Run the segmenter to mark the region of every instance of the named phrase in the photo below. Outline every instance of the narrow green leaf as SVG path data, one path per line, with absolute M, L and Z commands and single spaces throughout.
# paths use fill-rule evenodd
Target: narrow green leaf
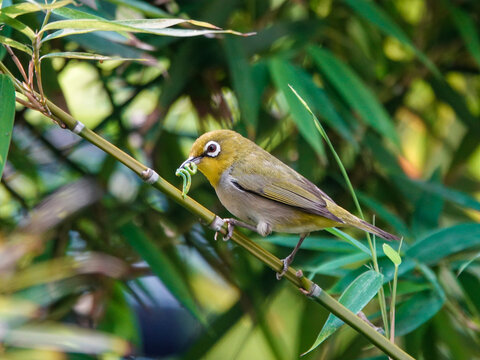
M 442 297 L 438 295 L 436 291 L 426 291 L 413 295 L 410 299 L 398 306 L 395 318 L 395 336 L 401 336 L 407 334 L 413 331 L 433 317 L 442 307 L 445 301 Z
M 27 46 L 10 38 L 2 36 L 0 36 L 0 43 L 4 44 L 22 51 L 28 54 L 28 55 L 32 55 L 32 50 Z
M 35 39 L 35 34 L 32 29 L 23 23 L 0 12 L 0 24 L 4 23 L 10 26 L 14 29 L 22 33 L 26 36 L 31 40 Z
M 252 69 L 248 62 L 248 60 L 242 43 L 238 38 L 230 37 L 224 40 L 227 59 L 229 64 L 229 69 L 232 79 L 234 89 L 237 96 L 242 119 L 254 129 L 256 129 L 258 118 L 258 114 L 260 107 L 260 95 L 253 91 L 255 88 L 255 82 L 253 76 Z
M 6 75 L 0 73 L 0 178 L 1 178 L 6 161 L 10 144 L 13 129 L 15 109 L 15 93 L 14 86 L 10 78 Z
M 338 256 L 332 260 L 323 262 L 317 266 L 305 266 L 304 269 L 312 273 L 313 276 L 319 273 L 328 273 L 332 270 L 336 270 L 343 267 L 361 262 L 370 259 L 370 255 L 363 253 L 356 253 L 352 254 Z
M 443 258 L 467 249 L 480 246 L 480 224 L 462 224 L 439 230 L 426 236 L 418 241 L 406 251 L 406 255 L 414 258 L 426 264 L 435 264 Z
M 148 19 L 118 20 L 112 21 L 106 20 L 96 17 L 90 17 L 85 19 L 79 19 L 61 20 L 49 23 L 40 32 L 52 30 L 65 30 L 45 37 L 42 41 L 47 41 L 56 38 L 74 34 L 80 34 L 98 31 L 131 32 L 136 33 L 148 33 L 157 35 L 181 37 L 187 37 L 213 34 L 228 33 L 238 35 L 245 35 L 231 30 L 223 30 L 211 24 L 204 22 L 192 20 L 178 19 Z M 200 29 L 172 29 L 168 27 L 186 23 L 209 29 L 208 30 Z
M 416 202 L 414 208 L 415 209 L 412 218 L 412 230 L 416 235 L 417 238 L 432 230 L 433 229 L 438 228 L 439 219 L 444 206 L 444 198 L 430 191 L 422 191 L 422 192 L 419 198 Z M 432 175 L 428 182 L 424 182 L 427 184 L 440 184 L 441 180 L 441 172 L 438 168 Z
M 428 193 L 437 195 L 445 199 L 462 206 L 476 210 L 480 210 L 480 202 L 471 196 L 467 194 L 460 191 L 451 189 L 439 183 L 427 182 L 416 180 L 410 179 L 406 177 L 404 178 L 411 184 Z
M 371 251 L 363 244 L 362 243 L 346 233 L 338 229 L 334 228 L 328 228 L 324 230 L 328 232 L 329 232 L 343 240 L 344 240 L 350 243 L 357 248 L 363 252 L 371 256 Z
M 23 2 L 6 7 L 1 10 L 0 13 L 7 15 L 13 18 L 18 17 L 16 16 L 23 15 L 29 13 L 41 11 L 57 9 L 65 6 L 69 4 L 73 3 L 73 0 L 60 0 L 62 1 L 51 2 L 50 4 L 46 4 L 39 2 Z
M 402 263 L 402 260 L 398 252 L 394 250 L 391 246 L 385 243 L 383 245 L 383 250 L 385 254 L 394 264 L 398 266 L 399 265 Z
M 356 247 L 349 243 L 339 241 L 334 238 L 308 236 L 302 244 L 302 250 L 309 250 L 330 252 L 347 253 L 351 253 L 357 251 Z M 299 236 L 292 236 L 272 235 L 267 237 L 255 239 L 256 242 L 266 242 L 274 244 L 280 246 L 291 247 L 293 248 L 299 240 Z
M 299 90 L 304 96 L 305 101 L 312 107 L 313 112 L 325 119 L 325 122 L 338 132 L 343 137 L 350 143 L 355 146 L 357 142 L 346 122 L 337 111 L 324 90 L 315 84 L 310 74 L 300 68 L 295 66 L 288 62 L 283 60 L 283 66 L 289 73 L 288 84 L 295 89 Z
M 468 50 L 477 63 L 478 66 L 480 66 L 480 40 L 477 29 L 476 25 L 471 17 L 464 11 L 458 6 L 453 6 L 450 1 L 446 0 L 445 1 L 449 10 L 449 14 L 451 15 L 458 30 L 460 34 L 463 39 Z
M 0 25 L 0 33 L 3 37 L 8 38 L 10 38 L 12 34 L 12 28 L 10 27 L 3 27 L 3 29 Z M 12 5 L 12 0 L 3 0 L 0 5 L 0 11 L 1 11 L 7 7 Z M 0 46 L 0 61 L 2 61 L 7 52 L 4 46 Z
M 111 60 L 134 61 L 145 61 L 145 59 L 138 59 L 130 58 L 116 57 L 106 56 L 98 54 L 87 53 L 83 52 L 58 52 L 54 53 L 50 53 L 42 56 L 41 59 L 48 58 L 67 58 L 78 59 L 91 60 L 106 61 Z
M 288 104 L 290 111 L 290 113 L 298 128 L 300 133 L 315 151 L 324 158 L 326 157 L 324 146 L 319 133 L 315 130 L 315 126 L 312 121 L 312 117 L 307 109 L 298 101 L 296 97 L 289 88 L 290 82 L 295 82 L 295 75 L 285 61 L 274 57 L 269 64 L 270 73 L 276 86 L 283 94 Z
M 349 66 L 336 58 L 330 51 L 316 47 L 311 47 L 309 51 L 316 64 L 326 78 L 342 96 L 352 109 L 357 112 L 364 121 L 381 134 L 388 138 L 395 144 L 400 147 L 398 136 L 391 118 L 373 93 L 350 68 Z
M 392 18 L 377 5 L 373 1 L 361 0 L 344 0 L 352 9 L 369 22 L 375 25 L 386 34 L 394 37 L 407 47 L 413 51 L 419 59 L 436 77 L 441 77 L 441 73 L 435 65 L 425 54 L 415 47 L 413 43 L 402 29 L 394 22 Z
M 371 270 L 360 275 L 348 286 L 339 299 L 340 303 L 356 314 L 364 308 L 372 298 L 376 295 L 383 283 L 383 275 L 372 270 Z M 305 354 L 313 350 L 318 346 L 344 324 L 344 322 L 335 316 L 330 314 L 315 342 L 309 350 L 305 352 Z
M 204 318 L 185 283 L 184 285 L 184 280 L 177 271 L 172 263 L 152 242 L 138 227 L 131 223 L 122 226 L 120 230 L 125 239 L 130 245 L 148 264 L 153 272 L 164 284 L 180 303 L 184 305 L 193 315 L 203 322 Z

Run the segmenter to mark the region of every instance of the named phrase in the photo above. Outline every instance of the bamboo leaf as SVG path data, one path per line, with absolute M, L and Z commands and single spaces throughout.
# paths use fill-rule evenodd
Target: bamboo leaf
M 27 46 L 10 38 L 2 36 L 0 36 L 0 43 L 4 44 L 22 51 L 28 54 L 28 55 L 32 55 L 32 50 Z
M 146 59 L 125 58 L 121 57 L 114 57 L 82 52 L 57 52 L 55 53 L 50 53 L 42 56 L 41 59 L 48 58 L 69 58 L 76 59 L 91 60 L 106 61 L 111 60 L 134 61 L 145 61 Z
M 2 13 L 0 9 L 0 24 L 4 23 L 5 24 L 10 26 L 14 29 L 22 33 L 26 36 L 31 40 L 35 39 L 35 34 L 32 29 L 23 23 Z
M 336 58 L 330 51 L 316 47 L 311 47 L 309 52 L 326 79 L 332 84 L 350 106 L 355 111 L 359 114 L 361 118 L 375 130 L 389 139 L 399 147 L 400 142 L 392 120 L 389 115 L 373 93 L 350 68 L 349 66 Z
M 467 249 L 480 246 L 480 224 L 475 224 L 465 224 L 457 225 L 447 228 L 441 229 L 426 236 L 418 241 L 406 251 L 406 255 L 412 257 L 425 264 L 435 264 L 443 258 Z
M 398 306 L 396 313 L 396 317 L 395 336 L 401 336 L 407 334 L 413 331 L 433 317 L 442 307 L 445 301 L 445 299 L 438 295 L 436 291 L 426 291 L 413 295 L 410 299 Z
M 359 276 L 350 284 L 339 298 L 339 302 L 356 314 L 364 308 L 372 298 L 376 295 L 383 283 L 383 278 L 382 274 L 369 270 Z M 315 342 L 309 350 L 304 353 L 305 354 L 310 352 L 320 345 L 324 341 L 344 324 L 342 320 L 331 314 L 330 314 Z
M 324 158 L 326 157 L 324 146 L 320 134 L 315 130 L 315 125 L 309 112 L 297 99 L 294 93 L 289 88 L 289 84 L 295 80 L 295 75 L 288 66 L 287 63 L 277 58 L 275 58 L 270 61 L 269 66 L 273 80 L 276 86 L 283 94 L 288 104 L 291 115 L 297 126 L 301 134 L 317 153 Z
M 40 11 L 51 10 L 60 8 L 72 3 L 73 3 L 73 0 L 62 0 L 60 1 L 52 2 L 49 4 L 45 4 L 38 2 L 23 2 L 6 7 L 1 10 L 0 13 L 10 16 L 12 18 L 29 13 Z
M 441 77 L 441 73 L 433 62 L 422 52 L 417 48 L 402 29 L 402 28 L 395 23 L 391 17 L 372 1 L 360 0 L 344 0 L 355 12 L 377 27 L 386 34 L 394 37 L 400 41 L 404 45 L 413 51 L 419 59 L 436 77 Z
M 383 251 L 386 256 L 397 266 L 399 266 L 402 262 L 402 260 L 399 253 L 396 251 L 389 245 L 385 243 L 383 245 Z
M 6 161 L 10 144 L 13 129 L 15 109 L 15 92 L 13 84 L 9 77 L 3 74 L 0 74 L 0 178 L 1 178 Z
M 229 64 L 229 70 L 232 77 L 233 86 L 238 99 L 242 119 L 254 129 L 256 128 L 258 117 L 258 113 L 260 106 L 260 95 L 251 89 L 255 89 L 255 83 L 252 72 L 252 69 L 249 64 L 242 43 L 236 38 L 226 38 L 224 43 L 226 52 L 227 59 Z
M 56 32 L 45 37 L 42 41 L 47 41 L 52 39 L 74 34 L 80 34 L 98 31 L 130 32 L 137 33 L 148 33 L 157 35 L 181 37 L 188 37 L 212 34 L 227 33 L 238 35 L 245 35 L 231 30 L 223 30 L 211 24 L 204 22 L 192 20 L 178 19 L 147 19 L 117 20 L 111 21 L 96 17 L 92 17 L 80 19 L 59 20 L 48 24 L 40 31 L 43 32 L 53 30 L 65 30 Z M 208 29 L 172 29 L 169 27 L 186 23 Z

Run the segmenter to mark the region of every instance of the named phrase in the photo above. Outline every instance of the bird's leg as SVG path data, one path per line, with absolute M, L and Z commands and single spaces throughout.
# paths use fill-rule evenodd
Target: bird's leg
M 227 241 L 232 237 L 234 228 L 237 226 L 246 228 L 253 231 L 257 232 L 257 228 L 254 226 L 241 221 L 233 218 L 227 218 L 222 220 L 227 223 L 227 233 L 223 238 L 224 241 Z M 216 232 L 214 238 L 216 240 L 217 240 L 218 232 Z
M 310 233 L 304 233 L 306 234 L 301 234 L 300 238 L 298 242 L 293 250 L 286 258 L 282 259 L 283 264 L 283 268 L 281 272 L 277 272 L 276 275 L 277 280 L 280 280 L 284 275 L 287 271 L 290 265 L 293 261 L 296 254 L 304 240 L 309 234 Z

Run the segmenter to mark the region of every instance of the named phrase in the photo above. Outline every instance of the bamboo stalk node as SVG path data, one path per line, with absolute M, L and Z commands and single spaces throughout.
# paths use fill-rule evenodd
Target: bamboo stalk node
M 85 126 L 83 123 L 77 120 L 76 124 L 75 125 L 72 130 L 75 134 L 80 135 L 83 130 L 84 130 Z
M 225 223 L 223 219 L 216 215 L 214 219 L 210 224 L 209 227 L 213 230 L 217 232 L 221 231 Z
M 158 173 L 157 173 L 153 170 L 151 168 L 147 168 L 141 172 L 141 178 L 148 184 L 153 184 L 158 181 L 159 177 Z

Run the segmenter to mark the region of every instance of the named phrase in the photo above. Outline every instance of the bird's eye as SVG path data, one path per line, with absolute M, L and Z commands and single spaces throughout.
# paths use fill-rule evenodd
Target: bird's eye
M 206 155 L 210 157 L 215 157 L 219 154 L 221 149 L 219 144 L 217 142 L 213 141 L 209 141 L 205 146 L 204 150 Z
M 216 149 L 216 145 L 214 144 L 210 144 L 207 150 L 207 152 L 211 153 L 215 152 Z

